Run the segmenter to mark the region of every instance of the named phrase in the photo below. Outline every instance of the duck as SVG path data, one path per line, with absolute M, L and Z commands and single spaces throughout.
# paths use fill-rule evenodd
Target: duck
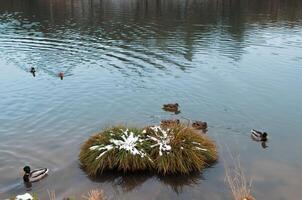
M 36 71 L 34 67 L 31 67 L 30 71 L 33 75 L 35 78 L 35 75 Z
M 257 140 L 255 141 L 260 141 L 264 142 L 268 140 L 267 139 L 268 134 L 265 132 L 258 131 L 254 129 L 251 130 L 251 135 L 252 139 Z
M 42 179 L 47 176 L 47 175 L 49 171 L 49 169 L 45 168 L 38 169 L 31 171 L 31 168 L 29 166 L 25 166 L 23 169 L 24 173 L 25 173 L 23 177 L 23 179 L 25 183 L 29 183 L 36 182 Z
M 166 111 L 173 112 L 180 112 L 178 110 L 179 104 L 177 103 L 172 104 L 174 103 L 172 103 L 168 103 L 170 104 L 164 104 L 162 109 Z
M 160 125 L 164 127 L 172 127 L 178 125 L 180 122 L 180 120 L 178 119 L 173 120 L 175 119 L 169 119 L 167 120 L 161 120 Z
M 192 127 L 198 130 L 206 130 L 207 128 L 207 122 L 199 121 L 195 121 L 192 123 Z
M 64 77 L 64 72 L 59 72 L 58 74 L 58 78 L 59 76 L 62 81 Z

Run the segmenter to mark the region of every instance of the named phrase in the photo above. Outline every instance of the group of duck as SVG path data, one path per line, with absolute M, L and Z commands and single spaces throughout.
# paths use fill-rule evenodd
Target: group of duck
M 36 75 L 36 71 L 35 67 L 31 67 L 29 71 L 33 76 L 34 78 Z M 56 74 L 58 75 L 57 76 L 62 80 L 63 80 L 64 76 L 64 72 L 60 72 Z
M 252 129 L 251 132 L 251 138 L 256 141 L 263 142 L 264 142 L 264 145 L 262 142 L 262 146 L 265 146 L 265 143 L 267 140 L 268 134 L 265 132 L 258 131 L 254 129 Z M 164 104 L 162 108 L 164 110 L 168 112 L 173 112 L 176 114 L 180 113 L 179 106 L 179 104 L 177 103 L 170 103 L 168 104 Z M 203 133 L 206 133 L 208 126 L 207 127 L 207 122 L 201 121 L 195 121 L 190 125 L 194 128 L 198 130 L 202 130 Z M 174 125 L 176 125 L 180 123 L 180 120 L 178 119 L 170 119 L 166 120 L 161 120 L 161 125 L 165 127 L 170 127 Z
M 170 103 L 168 104 L 164 104 L 162 108 L 164 110 L 168 112 L 172 112 L 176 114 L 180 114 L 179 105 L 178 103 Z M 207 122 L 201 121 L 193 121 L 192 125 L 191 123 L 192 128 L 196 129 L 197 130 L 201 130 L 204 134 L 207 130 L 208 126 L 207 127 Z M 180 124 L 180 120 L 178 119 L 164 119 L 166 120 L 161 120 L 161 126 L 166 127 L 170 127 L 175 125 Z

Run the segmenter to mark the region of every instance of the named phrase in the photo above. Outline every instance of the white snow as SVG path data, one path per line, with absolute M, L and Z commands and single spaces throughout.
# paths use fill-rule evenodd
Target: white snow
M 197 147 L 195 147 L 195 149 L 203 151 L 208 151 L 208 150 L 203 148 Z
M 28 193 L 24 193 L 26 194 L 16 196 L 15 200 L 33 200 L 33 197 Z
M 157 143 L 153 145 L 152 144 L 151 148 L 158 147 L 159 149 L 159 156 L 161 156 L 163 155 L 163 151 L 164 152 L 170 153 L 169 152 L 171 149 L 170 140 L 171 142 L 172 136 L 168 134 L 169 129 L 165 130 L 163 129 L 159 126 L 154 126 L 149 128 L 152 130 L 153 130 L 156 136 L 155 137 L 153 136 L 147 135 L 148 138 L 153 141 Z
M 140 139 L 139 136 L 134 136 L 134 133 L 130 131 L 127 128 L 125 131 L 121 129 L 122 133 L 123 131 L 122 140 L 118 140 L 112 139 L 109 141 L 112 143 L 118 148 L 121 150 L 122 149 L 123 149 L 130 152 L 131 154 L 136 155 L 138 154 L 142 156 L 140 157 L 144 157 L 146 155 L 142 152 L 140 151 L 135 147 L 140 143 Z
M 106 145 L 95 145 L 88 148 L 92 151 L 101 151 L 100 155 L 96 159 L 100 158 L 109 151 L 113 149 L 125 150 L 129 152 L 133 155 L 138 155 L 142 157 L 148 157 L 148 159 L 152 161 L 143 150 L 137 147 L 142 144 L 146 140 L 140 136 L 136 136 L 132 131 L 120 129 L 121 133 L 121 137 L 117 139 L 113 139 L 113 138 L 109 140 L 110 144 Z M 164 129 L 159 126 L 148 127 L 155 132 L 153 136 L 147 134 L 147 140 L 150 140 L 156 144 L 151 145 L 151 148 L 159 148 L 159 156 L 161 156 L 165 153 L 169 154 L 172 148 L 170 143 L 173 138 L 173 133 L 169 132 L 171 129 Z M 191 143 L 195 146 L 192 148 L 202 151 L 209 151 L 204 148 L 200 143 L 196 142 Z M 147 133 L 146 129 L 141 132 L 143 133 Z M 115 134 L 111 133 L 110 135 L 112 136 Z M 182 142 L 186 142 L 185 138 Z M 181 151 L 185 148 L 181 147 Z
M 109 151 L 114 148 L 112 145 L 103 146 L 101 145 L 97 145 L 90 147 L 90 150 L 97 150 L 99 151 L 106 150 L 102 152 L 96 159 L 98 159 L 103 156 L 103 155 Z
M 201 147 L 195 147 L 195 149 L 203 151 L 208 151 L 208 150 L 204 148 L 200 148 L 203 146 L 199 143 L 197 142 L 192 142 L 192 144 L 199 146 Z
M 109 140 L 111 144 L 105 146 L 101 145 L 97 145 L 90 147 L 90 150 L 95 151 L 93 150 L 104 151 L 95 159 L 97 159 L 101 158 L 104 154 L 111 150 L 115 148 L 116 149 L 123 150 L 123 149 L 129 152 L 133 155 L 140 155 L 141 157 L 145 157 L 146 155 L 146 153 L 142 150 L 138 149 L 137 146 L 141 144 L 144 140 L 141 139 L 140 136 L 135 136 L 135 134 L 127 129 L 126 130 L 120 129 L 120 130 L 122 133 L 122 135 L 120 139 L 111 139 Z

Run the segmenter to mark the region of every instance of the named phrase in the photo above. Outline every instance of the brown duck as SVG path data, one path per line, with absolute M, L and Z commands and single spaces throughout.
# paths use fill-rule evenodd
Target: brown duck
M 180 120 L 178 119 L 173 120 L 175 119 L 169 119 L 167 120 L 161 120 L 161 126 L 166 127 L 171 127 L 179 124 L 180 122 Z
M 200 121 L 196 121 L 192 123 L 192 127 L 199 130 L 206 130 L 207 128 L 207 122 Z
M 179 107 L 178 103 L 174 103 L 176 104 L 164 104 L 163 106 L 163 110 L 171 112 L 177 112 Z

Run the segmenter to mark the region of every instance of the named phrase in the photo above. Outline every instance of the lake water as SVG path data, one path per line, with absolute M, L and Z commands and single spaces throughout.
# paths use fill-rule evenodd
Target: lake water
M 257 199 L 274 200 L 287 200 L 300 199 L 302 195 L 302 134 L 302 1 L 294 0 L 120 0 L 1 0 L 0 5 L 0 200 L 26 191 L 20 173 L 27 163 L 33 167 L 48 167 L 51 171 L 47 178 L 33 185 L 32 190 L 46 200 L 47 190 L 55 190 L 58 197 L 84 194 L 90 189 L 102 188 L 110 199 L 191 199 L 220 200 L 233 199 L 225 180 L 223 158 L 229 161 L 227 146 L 234 155 L 239 155 L 247 177 L 253 179 L 252 192 Z M 160 119 L 181 117 L 205 120 L 209 125 L 208 135 L 216 141 L 219 146 L 220 159 L 218 163 L 201 174 L 195 174 L 185 177 L 161 177 L 145 174 L 126 175 L 111 173 L 104 175 L 97 180 L 90 180 L 79 167 L 78 158 L 80 145 L 92 134 L 116 123 L 141 126 L 158 123 Z M 253 128 L 269 132 L 268 148 L 264 149 L 249 137 L 249 131 Z M 182 113 L 176 116 L 161 111 L 161 104 L 178 101 Z M 31 66 L 37 69 L 36 78 L 28 72 Z M 60 72 L 66 73 L 63 81 L 56 76 Z

